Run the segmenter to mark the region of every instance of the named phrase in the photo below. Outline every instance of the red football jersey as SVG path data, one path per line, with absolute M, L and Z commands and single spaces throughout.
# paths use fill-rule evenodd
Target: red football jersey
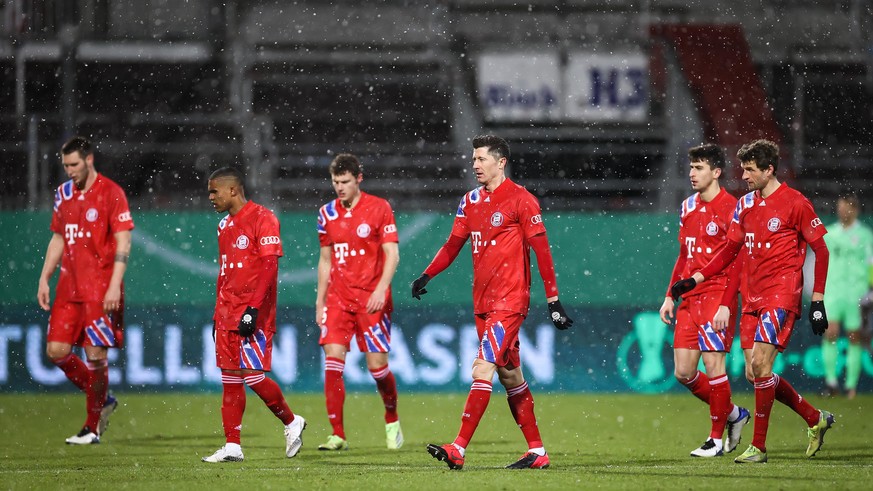
M 546 232 L 538 200 L 523 187 L 507 179 L 492 192 L 488 192 L 483 185 L 467 193 L 462 199 L 458 208 L 451 235 L 470 239 L 473 264 L 473 297 L 475 314 L 506 310 L 520 313 L 526 316 L 529 309 L 531 276 L 530 247 L 527 239 Z
M 262 258 L 266 256 L 282 256 L 283 252 L 280 233 L 279 221 L 273 212 L 249 200 L 236 215 L 226 215 L 218 225 L 219 261 L 220 266 L 217 297 L 214 317 L 216 329 L 235 330 L 257 287 L 258 279 L 263 267 Z M 275 332 L 277 286 L 274 282 L 269 288 L 259 311 L 256 327 L 268 332 Z
M 112 274 L 116 249 L 115 233 L 132 230 L 134 226 L 125 193 L 120 186 L 108 178 L 98 173 L 95 182 L 86 192 L 80 192 L 71 179 L 58 187 L 54 201 L 54 209 L 50 228 L 52 232 L 62 235 L 65 240 L 60 273 L 56 291 L 56 298 L 74 302 L 103 302 Z
M 680 228 L 678 238 L 680 245 L 685 245 L 686 251 L 685 269 L 679 273 L 682 278 L 688 278 L 695 272 L 701 269 L 724 247 L 732 215 L 736 207 L 737 199 L 722 188 L 713 200 L 705 203 L 700 197 L 700 193 L 696 193 L 682 202 L 680 220 Z M 723 291 L 727 282 L 727 269 L 725 269 L 684 296 L 698 295 L 716 291 Z
M 359 201 L 351 210 L 345 210 L 338 198 L 320 207 L 317 226 L 319 240 L 321 247 L 332 247 L 331 265 L 326 302 L 327 306 L 338 306 L 344 310 L 352 312 L 365 311 L 367 301 L 381 278 L 385 259 L 382 243 L 398 242 L 397 228 L 390 204 L 384 199 L 362 192 Z M 386 311 L 390 312 L 392 308 L 391 287 L 386 293 Z
M 743 273 L 748 275 L 747 293 L 744 297 L 744 312 L 755 312 L 762 308 L 782 308 L 799 314 L 803 280 L 802 267 L 806 256 L 807 244 L 824 236 L 827 232 L 809 200 L 800 193 L 783 183 L 767 199 L 762 199 L 759 192 L 748 193 L 738 201 L 728 233 L 729 240 L 746 244 L 739 254 L 747 254 Z

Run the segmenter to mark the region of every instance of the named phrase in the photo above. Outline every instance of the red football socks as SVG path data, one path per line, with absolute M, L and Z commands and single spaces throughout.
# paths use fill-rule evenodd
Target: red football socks
M 385 409 L 385 423 L 392 423 L 398 421 L 397 404 L 398 395 L 395 377 L 386 364 L 385 366 L 377 369 L 369 369 L 376 382 L 378 391 L 383 401 Z
M 244 378 L 246 384 L 257 394 L 278 419 L 280 419 L 284 425 L 290 424 L 294 418 L 294 414 L 289 407 L 277 383 L 271 379 L 266 377 L 264 373 L 248 375 Z
M 65 373 L 66 377 L 78 388 L 83 392 L 87 392 L 88 388 L 90 375 L 87 366 L 78 356 L 73 353 L 72 352 L 60 359 L 52 359 L 52 362 Z
M 453 443 L 462 448 L 466 448 L 476 429 L 489 403 L 492 390 L 492 382 L 487 380 L 475 379 L 472 384 L 464 409 L 461 426 L 459 433 Z
M 528 386 L 527 382 L 524 382 L 520 385 L 511 389 L 507 389 L 507 400 L 512 414 L 516 422 L 520 428 L 527 442 L 529 448 L 539 448 L 543 446 L 534 411 L 534 400 Z
M 733 405 L 731 402 L 731 390 L 727 375 L 723 374 L 709 380 L 709 384 L 711 388 L 710 399 L 710 412 L 712 423 L 710 438 L 719 439 L 723 436 L 728 417 Z
M 246 398 L 244 382 L 242 378 L 236 375 L 222 374 L 223 396 L 221 411 L 223 427 L 227 443 L 231 443 L 240 444 L 240 436 L 242 419 L 246 404 Z
M 326 357 L 325 364 L 325 377 L 324 388 L 328 417 L 333 429 L 333 434 L 345 439 L 343 419 L 343 408 L 345 396 L 345 390 L 343 378 L 344 360 L 338 358 Z
M 692 379 L 685 381 L 681 381 L 692 393 L 694 395 L 702 401 L 708 404 L 710 403 L 710 399 L 711 387 L 709 383 L 709 379 L 706 374 L 698 370 L 696 374 Z
M 762 452 L 766 452 L 766 439 L 771 411 L 775 398 L 775 393 L 776 377 L 772 376 L 768 377 L 756 377 L 754 385 L 755 387 L 755 413 L 754 434 L 752 444 Z
M 775 399 L 789 407 L 804 419 L 807 423 L 809 427 L 815 426 L 819 421 L 820 415 L 819 411 L 804 399 L 791 385 L 788 381 L 774 374 L 776 380 L 775 391 Z
M 102 409 L 105 403 L 108 387 L 108 360 L 104 358 L 101 360 L 87 360 L 87 370 L 89 373 L 89 382 L 86 392 L 86 403 L 87 415 L 86 426 L 90 428 L 93 432 L 97 432 Z

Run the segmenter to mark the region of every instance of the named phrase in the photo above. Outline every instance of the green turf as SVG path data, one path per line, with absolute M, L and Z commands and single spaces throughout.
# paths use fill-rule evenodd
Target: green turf
M 317 452 L 316 446 L 330 434 L 320 394 L 289 395 L 292 409 L 309 419 L 300 456 L 286 460 L 281 426 L 253 393 L 249 395 L 243 430 L 244 463 L 206 464 L 199 461 L 223 444 L 218 394 L 117 394 L 122 403 L 100 445 L 77 447 L 64 445 L 64 438 L 76 432 L 82 423 L 84 399 L 81 395 L 0 395 L 0 488 L 5 489 L 223 489 L 393 489 L 416 490 L 579 489 L 602 488 L 629 489 L 869 489 L 873 465 L 873 424 L 870 411 L 873 396 L 859 396 L 856 400 L 812 398 L 812 402 L 834 412 L 837 420 L 817 458 L 805 459 L 806 433 L 803 421 L 777 402 L 768 441 L 769 464 L 734 464 L 731 457 L 698 460 L 687 456 L 708 434 L 708 414 L 704 405 L 689 395 L 572 395 L 536 394 L 536 411 L 553 467 L 540 471 L 511 471 L 501 468 L 523 454 L 525 444 L 509 413 L 502 392 L 497 391 L 468 451 L 465 469 L 452 472 L 426 454 L 425 443 L 448 443 L 455 436 L 465 395 L 401 395 L 400 408 L 406 444 L 400 451 L 387 451 L 377 394 L 349 394 L 346 404 L 346 425 L 351 451 L 338 453 Z M 740 393 L 736 398 L 741 404 L 752 405 L 752 393 Z M 740 453 L 751 440 L 751 424 L 744 433 Z

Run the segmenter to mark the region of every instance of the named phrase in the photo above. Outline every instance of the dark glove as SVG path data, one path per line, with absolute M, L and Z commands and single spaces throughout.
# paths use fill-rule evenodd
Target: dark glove
M 214 342 L 216 342 L 216 334 L 215 321 L 213 321 L 212 330 L 212 337 Z
M 245 337 L 251 336 L 255 331 L 258 312 L 256 308 L 249 306 L 246 309 L 240 320 L 238 327 L 239 335 Z
M 697 283 L 693 276 L 688 278 L 679 280 L 672 285 L 670 289 L 670 294 L 674 301 L 677 301 L 684 294 L 691 291 L 696 287 Z
M 573 320 L 568 317 L 559 299 L 555 301 L 548 303 L 548 307 L 551 319 L 557 329 L 562 330 L 566 330 L 573 324 Z
M 426 274 L 422 274 L 420 277 L 413 281 L 412 286 L 412 297 L 421 300 L 420 296 L 427 293 L 427 291 L 425 288 L 426 284 L 430 281 L 431 277 Z
M 813 333 L 818 336 L 821 336 L 826 330 L 828 326 L 828 322 L 823 301 L 811 301 L 808 317 L 811 324 Z

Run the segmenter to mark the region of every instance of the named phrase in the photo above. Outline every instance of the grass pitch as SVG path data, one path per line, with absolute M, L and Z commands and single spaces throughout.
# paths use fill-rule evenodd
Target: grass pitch
M 406 443 L 399 452 L 385 449 L 381 402 L 375 393 L 349 393 L 346 403 L 346 429 L 351 448 L 348 452 L 320 452 L 315 449 L 330 434 L 321 394 L 286 394 L 292 409 L 307 419 L 303 450 L 295 459 L 285 459 L 282 426 L 254 394 L 249 393 L 243 429 L 244 463 L 208 464 L 199 462 L 223 444 L 220 416 L 221 394 L 116 394 L 121 403 L 101 444 L 84 447 L 64 445 L 64 438 L 77 432 L 83 421 L 84 396 L 79 394 L 27 395 L 0 395 L 0 489 L 262 489 L 341 490 L 346 489 L 459 490 L 566 489 L 761 489 L 766 486 L 784 489 L 869 489 L 873 470 L 873 396 L 860 396 L 854 400 L 812 398 L 812 404 L 834 412 L 837 421 L 818 456 L 807 460 L 803 454 L 807 445 L 805 423 L 785 406 L 775 404 L 768 440 L 769 464 L 733 464 L 735 453 L 719 459 L 694 459 L 687 455 L 708 436 L 708 409 L 689 394 L 653 395 L 571 395 L 535 393 L 538 420 L 553 466 L 545 471 L 510 471 L 502 468 L 520 457 L 527 447 L 509 412 L 501 392 L 496 392 L 468 451 L 465 469 L 453 472 L 425 452 L 426 443 L 449 443 L 455 436 L 466 394 L 401 394 L 400 411 Z M 742 405 L 753 407 L 752 392 L 741 392 L 733 398 Z M 751 441 L 752 424 L 745 429 L 739 452 Z

